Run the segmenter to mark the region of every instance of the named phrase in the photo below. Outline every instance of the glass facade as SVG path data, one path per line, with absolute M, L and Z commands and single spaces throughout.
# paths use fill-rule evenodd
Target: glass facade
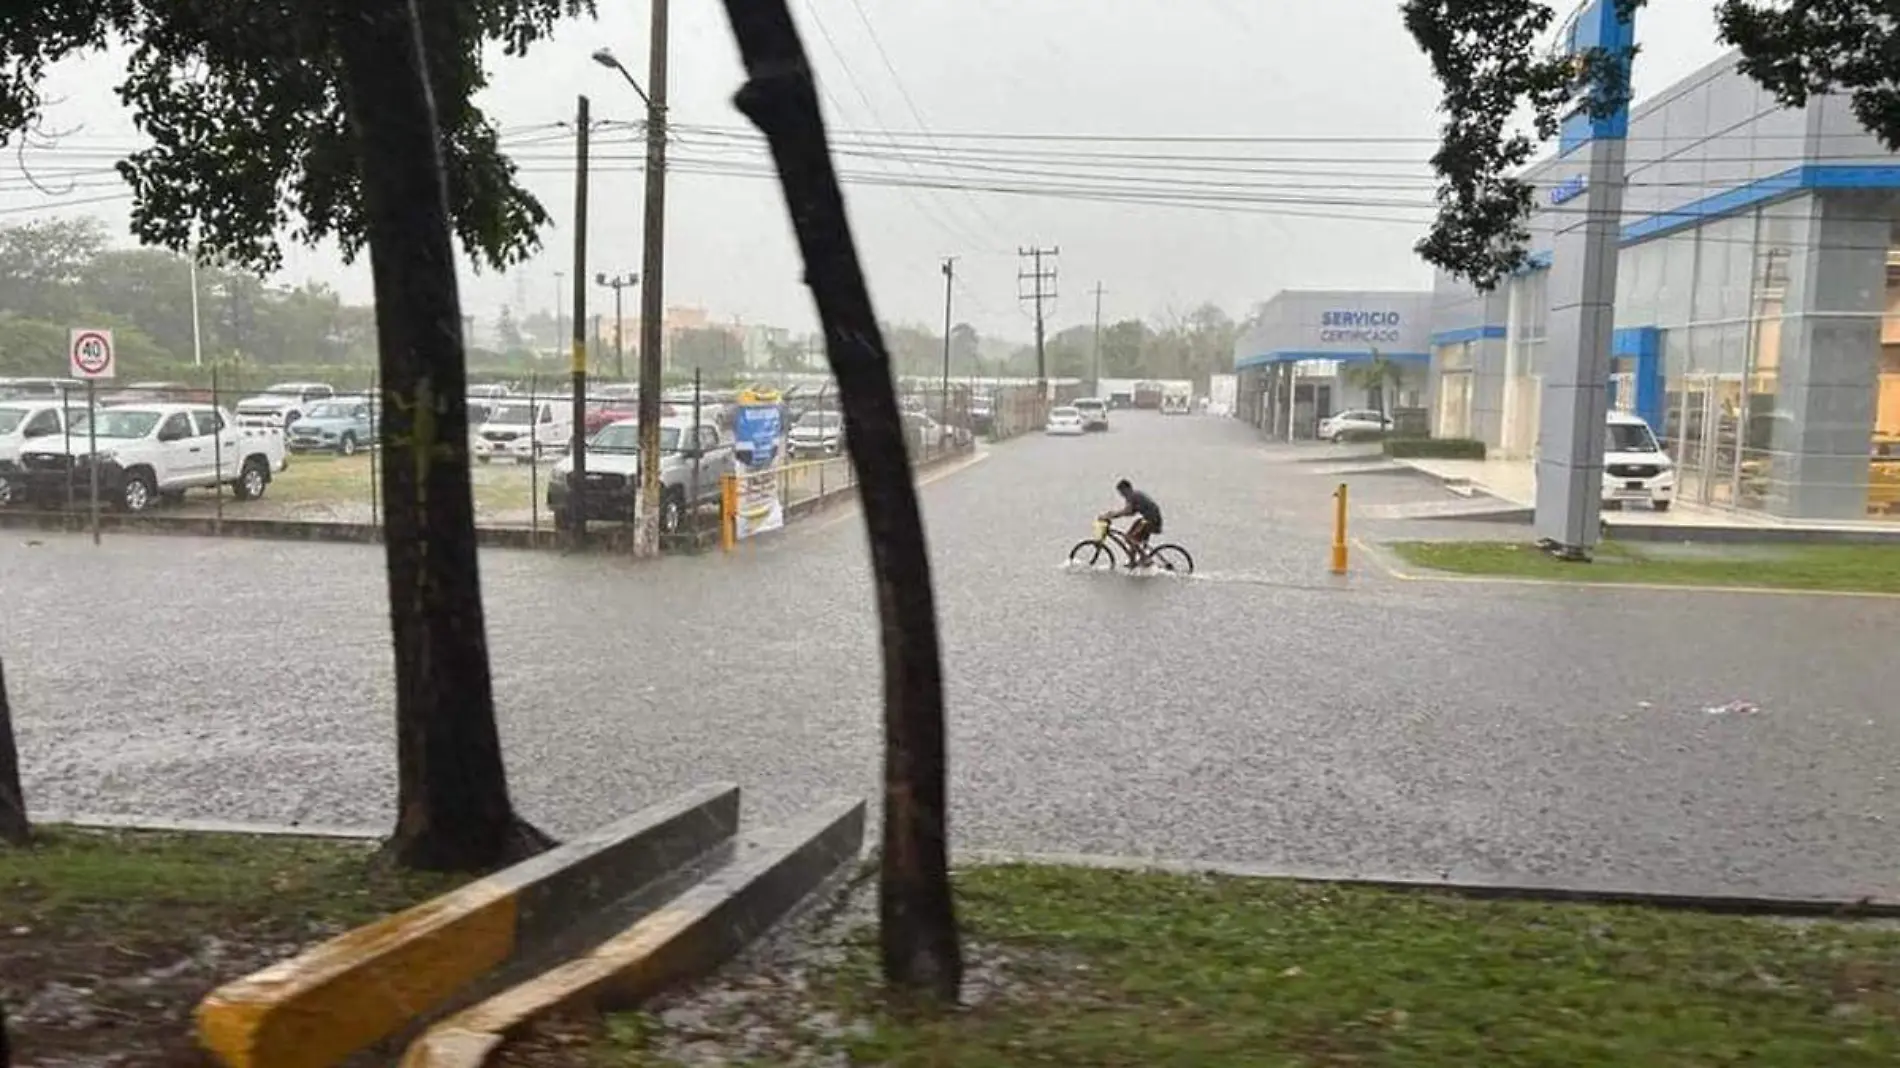
M 1654 327 L 1663 390 L 1658 435 L 1680 470 L 1680 498 L 1685 504 L 1811 519 L 1900 518 L 1900 194 L 1851 191 L 1805 194 L 1708 221 L 1622 250 L 1615 308 L 1618 329 Z M 1548 271 L 1538 271 L 1510 281 L 1511 314 L 1500 368 L 1475 368 L 1472 344 L 1434 347 L 1437 434 L 1462 437 L 1475 431 L 1473 384 L 1491 373 L 1503 381 L 1502 425 L 1486 437 L 1503 457 L 1528 457 L 1536 441 L 1546 340 Z M 1633 411 L 1638 392 L 1634 357 L 1615 360 L 1611 393 L 1615 406 Z

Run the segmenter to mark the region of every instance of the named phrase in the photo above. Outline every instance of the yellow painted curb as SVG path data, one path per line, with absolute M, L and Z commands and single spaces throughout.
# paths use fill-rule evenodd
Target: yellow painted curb
M 468 985 L 540 949 L 580 914 L 633 891 L 730 838 L 736 829 L 739 798 L 736 785 L 705 787 L 579 837 L 555 849 L 409 909 L 344 934 L 306 952 L 218 988 L 197 1006 L 196 1021 L 200 1043 L 229 1068 L 329 1068 L 426 1016 L 453 1007 Z
M 635 1004 L 680 980 L 709 973 L 789 911 L 843 865 L 857 856 L 862 846 L 865 807 L 862 801 L 833 803 L 795 826 L 746 839 L 735 862 L 591 951 L 434 1025 L 408 1047 L 400 1068 L 481 1068 L 508 1037 L 535 1019 L 562 1010 L 612 1009 Z
M 1433 571 L 1409 572 L 1396 565 L 1385 550 L 1355 539 L 1355 544 L 1378 562 L 1380 567 L 1391 577 L 1400 581 L 1603 590 L 1631 590 L 1651 592 L 1758 595 L 1885 600 L 1900 599 L 1900 593 L 1876 591 L 1828 590 L 1777 587 L 1631 582 L 1579 581 L 1502 576 L 1475 575 Z
M 484 879 L 412 909 L 348 933 L 306 953 L 219 988 L 205 999 L 196 1012 L 201 1042 L 231 1068 L 324 1068 L 392 1033 L 414 1017 L 445 1001 L 464 985 L 505 962 L 515 950 L 516 891 Z

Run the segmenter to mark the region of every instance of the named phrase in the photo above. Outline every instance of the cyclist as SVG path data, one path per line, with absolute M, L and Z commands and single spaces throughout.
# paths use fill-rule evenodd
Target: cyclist
M 1148 564 L 1147 543 L 1151 536 L 1162 532 L 1163 524 L 1162 512 L 1152 497 L 1134 488 L 1130 480 L 1122 479 L 1115 486 L 1124 503 L 1120 509 L 1104 513 L 1098 518 L 1103 521 L 1130 516 L 1137 517 L 1126 532 L 1126 539 L 1135 552 L 1127 567 L 1131 569 Z

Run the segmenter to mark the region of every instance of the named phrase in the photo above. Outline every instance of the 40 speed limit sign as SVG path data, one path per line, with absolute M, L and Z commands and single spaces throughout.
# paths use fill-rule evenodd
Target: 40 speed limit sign
M 116 373 L 116 357 L 111 330 L 98 329 L 73 329 L 70 338 L 70 374 L 75 378 L 92 380 L 114 378 Z

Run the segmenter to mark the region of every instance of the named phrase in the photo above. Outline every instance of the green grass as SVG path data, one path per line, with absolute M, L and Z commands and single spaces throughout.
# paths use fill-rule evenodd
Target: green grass
M 193 1008 L 211 989 L 292 954 L 297 949 L 406 907 L 453 886 L 449 877 L 404 875 L 374 861 L 372 843 L 268 836 L 101 831 L 42 826 L 31 849 L 0 848 L 0 1001 L 16 1014 L 9 1027 L 17 1064 L 209 1064 L 197 1050 L 190 1023 Z
M 367 842 L 246 835 L 81 830 L 42 826 L 32 849 L 0 848 L 0 928 L 26 926 L 46 935 L 104 936 L 116 931 L 128 937 L 215 933 L 220 925 L 280 921 L 291 927 L 317 924 L 354 926 L 399 909 L 453 885 L 445 877 L 401 873 L 372 862 L 373 844 Z
M 1530 545 L 1505 542 L 1408 542 L 1391 543 L 1390 548 L 1403 560 L 1418 567 L 1457 574 L 1576 581 L 1681 585 L 1742 586 L 1832 591 L 1900 593 L 1900 545 L 1717 545 L 1680 547 L 1609 542 L 1600 545 L 1592 564 L 1568 563 L 1553 558 Z
M 966 941 L 1003 964 L 1003 992 L 950 1017 L 918 1019 L 880 1009 L 870 947 L 862 945 L 789 1019 L 827 1008 L 872 1022 L 869 1036 L 840 1039 L 854 1063 L 916 1068 L 998 1068 L 1005 1065 L 1231 1068 L 1285 1065 L 1389 1068 L 1751 1065 L 1826 1068 L 1891 1065 L 1900 1057 L 1900 931 L 1607 907 L 1476 901 L 1444 896 L 1295 883 L 1039 867 L 1001 867 L 968 872 L 957 881 Z M 611 1020 L 591 1065 L 657 1065 L 651 1040 L 658 1021 Z

